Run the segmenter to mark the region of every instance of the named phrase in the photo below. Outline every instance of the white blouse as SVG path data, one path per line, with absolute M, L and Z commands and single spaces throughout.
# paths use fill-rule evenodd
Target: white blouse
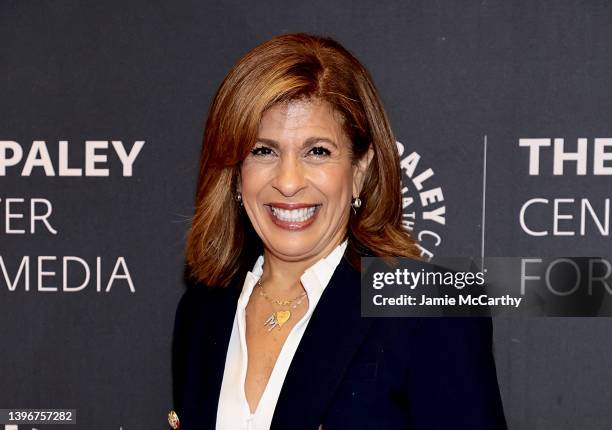
M 250 412 L 244 389 L 247 370 L 248 353 L 247 355 L 245 310 L 251 294 L 263 270 L 264 256 L 260 255 L 251 271 L 247 272 L 246 278 L 238 302 L 227 352 L 222 383 L 217 411 L 216 430 L 269 430 L 276 405 L 283 383 L 293 357 L 313 312 L 324 290 L 341 260 L 347 245 L 347 239 L 326 256 L 304 271 L 300 279 L 308 297 L 308 309 L 300 321 L 295 324 L 285 340 L 266 386 L 254 413 Z

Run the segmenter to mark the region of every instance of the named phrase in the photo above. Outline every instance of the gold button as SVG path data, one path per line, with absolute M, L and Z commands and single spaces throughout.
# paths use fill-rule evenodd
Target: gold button
M 173 430 L 178 430 L 180 427 L 180 423 L 179 418 L 175 411 L 171 409 L 168 413 L 168 422 L 170 426 Z

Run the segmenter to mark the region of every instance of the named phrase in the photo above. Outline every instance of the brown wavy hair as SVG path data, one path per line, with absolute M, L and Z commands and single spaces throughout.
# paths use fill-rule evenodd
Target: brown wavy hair
M 234 198 L 241 164 L 255 143 L 261 117 L 266 110 L 276 104 L 297 99 L 320 99 L 326 101 L 341 115 L 344 129 L 352 143 L 353 162 L 357 162 L 372 145 L 373 156 L 366 172 L 360 197 L 363 203 L 355 215 L 352 210 L 347 235 L 348 241 L 347 256 L 352 266 L 360 270 L 360 256 L 401 257 L 420 258 L 420 251 L 415 241 L 402 225 L 401 179 L 398 153 L 395 138 L 370 74 L 350 52 L 333 39 L 305 33 L 292 33 L 275 37 L 257 46 L 240 59 L 224 79 L 214 97 L 207 117 L 200 157 L 195 210 L 190 230 L 187 234 L 185 253 L 189 277 L 210 286 L 227 286 L 236 275 L 244 276 L 264 248 L 245 212 Z

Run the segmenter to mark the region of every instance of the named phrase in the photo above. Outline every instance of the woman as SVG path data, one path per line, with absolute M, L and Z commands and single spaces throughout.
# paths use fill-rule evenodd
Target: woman
M 491 321 L 486 319 L 361 318 L 360 311 L 360 256 L 398 256 L 419 259 L 419 249 L 401 224 L 400 170 L 396 145 L 384 110 L 368 71 L 345 49 L 332 39 L 300 33 L 277 36 L 248 52 L 227 75 L 214 98 L 206 124 L 201 154 L 195 213 L 185 253 L 192 278 L 198 281 L 181 298 L 176 315 L 173 351 L 174 409 L 169 416 L 172 428 L 193 429 L 457 429 L 503 429 L 505 425 L 491 349 Z

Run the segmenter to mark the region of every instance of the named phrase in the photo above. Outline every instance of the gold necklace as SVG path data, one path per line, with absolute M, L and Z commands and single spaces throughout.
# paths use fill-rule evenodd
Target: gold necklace
M 276 327 L 280 328 L 288 321 L 291 316 L 291 311 L 288 309 L 273 312 L 264 323 L 264 327 L 268 327 L 268 332 L 269 332 Z M 291 300 L 280 301 L 269 297 L 263 289 L 263 285 L 259 277 L 256 287 L 259 287 L 259 294 L 262 296 L 272 304 L 276 304 L 280 306 L 290 306 L 290 309 L 295 309 L 302 301 L 303 298 L 308 294 L 305 292 Z M 292 304 L 293 302 L 297 303 Z

